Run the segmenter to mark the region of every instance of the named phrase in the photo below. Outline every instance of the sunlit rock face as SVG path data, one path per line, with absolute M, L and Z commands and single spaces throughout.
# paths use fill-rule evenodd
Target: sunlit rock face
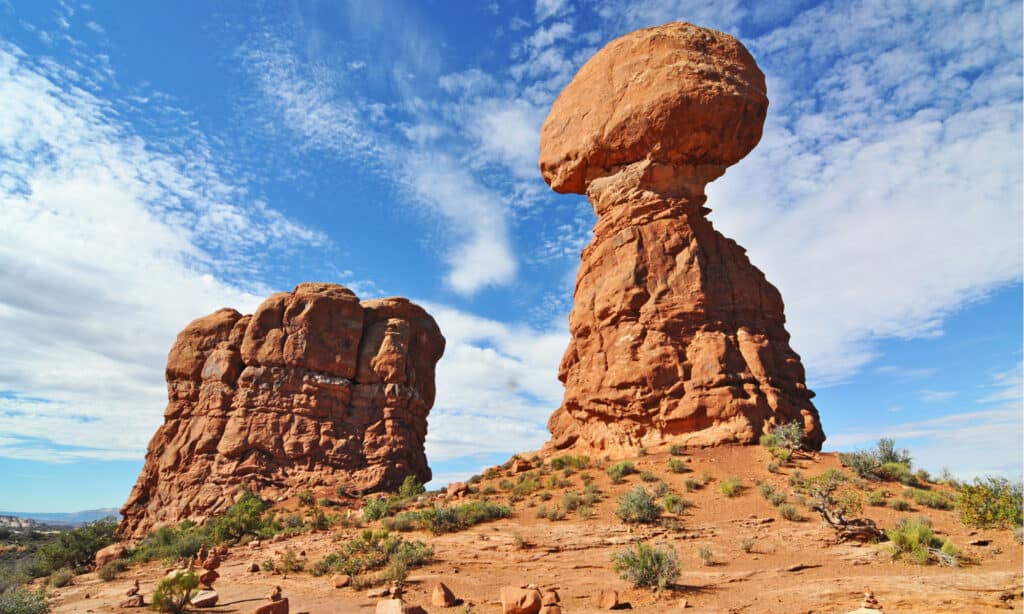
M 186 520 L 200 521 L 224 511 L 236 499 L 243 485 L 257 492 L 280 494 L 321 485 L 345 484 L 355 492 L 396 488 L 410 474 L 425 482 L 431 477 L 424 452 L 428 413 L 435 398 L 434 370 L 446 343 L 432 316 L 403 297 L 360 302 L 352 291 L 335 284 L 305 283 L 286 293 L 273 294 L 250 316 L 225 308 L 192 322 L 180 333 L 169 354 L 166 371 L 169 399 L 164 422 L 149 444 L 145 466 L 122 512 L 121 532 L 126 536 L 141 536 L 158 527 Z
M 556 192 L 586 194 L 598 217 L 592 242 L 583 250 L 570 319 L 571 340 L 558 373 L 566 388 L 563 404 L 549 419 L 548 451 L 575 449 L 621 455 L 664 444 L 707 445 L 754 442 L 773 426 L 800 420 L 806 445 L 819 450 L 825 438 L 799 356 L 790 348 L 781 296 L 735 242 L 718 233 L 707 218 L 705 186 L 746 155 L 759 142 L 768 105 L 764 76 L 749 52 L 732 36 L 686 23 L 673 23 L 634 32 L 611 42 L 584 65 L 554 103 L 541 131 L 541 174 Z

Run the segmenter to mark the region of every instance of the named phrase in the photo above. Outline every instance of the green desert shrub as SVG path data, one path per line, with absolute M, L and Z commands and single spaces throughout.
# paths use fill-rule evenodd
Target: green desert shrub
M 743 490 L 742 480 L 737 477 L 731 477 L 724 480 L 719 483 L 719 491 L 724 495 L 728 497 L 735 497 L 741 494 Z
M 681 459 L 677 458 L 670 458 L 668 462 L 669 468 L 673 473 L 685 473 L 691 471 L 686 462 Z
M 158 611 L 174 614 L 183 614 L 199 584 L 198 576 L 191 572 L 182 572 L 161 580 L 152 597 L 152 607 Z
M 779 473 L 780 469 L 780 465 L 772 460 L 771 462 L 767 463 L 766 468 L 768 472 L 773 473 Z
M 684 489 L 688 492 L 692 492 L 699 489 L 703 487 L 704 483 L 697 479 L 691 478 L 687 478 L 684 482 Z
M 107 582 L 114 580 L 120 572 L 124 571 L 127 567 L 128 561 L 125 559 L 118 559 L 105 563 L 97 572 L 98 577 L 105 582 Z
M 618 506 L 615 514 L 623 521 L 627 523 L 642 523 L 647 524 L 656 522 L 660 517 L 661 509 L 649 492 L 640 485 L 625 493 L 618 498 Z
M 463 530 L 477 524 L 497 519 L 510 517 L 513 509 L 487 501 L 474 501 L 464 504 L 451 507 L 435 507 L 423 510 L 403 512 L 384 520 L 382 524 L 386 530 L 407 531 L 417 529 L 427 530 L 439 535 Z
M 399 489 L 398 496 L 405 498 L 413 498 L 426 492 L 425 486 L 419 481 L 415 475 L 407 475 L 404 479 Z
M 71 569 L 67 568 L 62 568 L 51 573 L 48 579 L 50 585 L 57 588 L 64 587 L 70 584 L 75 575 Z
M 678 444 L 674 444 L 670 446 L 670 455 L 675 456 L 680 456 L 684 454 L 685 450 L 684 446 Z
M 48 614 L 50 609 L 45 593 L 41 587 L 38 591 L 31 591 L 21 586 L 12 586 L 0 594 L 0 613 L 7 614 Z
M 868 494 L 867 499 L 867 503 L 872 506 L 881 507 L 886 506 L 886 495 L 884 491 L 878 490 L 880 491 L 874 491 Z
M 654 547 L 641 542 L 634 545 L 626 550 L 615 553 L 611 556 L 614 571 L 619 574 L 620 578 L 631 583 L 636 587 L 656 588 L 663 589 L 674 583 L 680 575 L 680 567 L 675 550 L 667 546 L 663 547 Z
M 694 502 L 683 498 L 673 493 L 669 493 L 662 498 L 662 504 L 665 510 L 671 513 L 680 513 L 689 508 L 694 506 Z
M 707 546 L 702 546 L 697 550 L 698 557 L 701 561 L 704 566 L 711 566 L 715 564 L 713 551 Z
M 925 565 L 933 561 L 945 566 L 957 566 L 961 552 L 951 541 L 942 539 L 934 533 L 927 519 L 911 519 L 907 518 L 899 521 L 893 529 L 889 529 L 884 532 L 891 542 L 891 552 L 894 559 L 904 558 L 916 564 Z
M 793 452 L 803 448 L 803 424 L 798 420 L 774 428 L 770 433 L 763 434 L 759 440 L 760 445 L 765 447 L 777 458 L 783 462 L 787 462 L 791 459 Z
M 408 569 L 419 567 L 429 562 L 433 556 L 433 550 L 421 541 L 406 541 L 400 536 L 391 534 L 386 530 L 375 531 L 365 530 L 360 536 L 343 544 L 339 551 L 328 555 L 313 565 L 311 573 L 318 576 L 330 573 L 343 573 L 354 577 L 383 569 L 394 561 L 398 561 Z
M 621 461 L 608 467 L 607 472 L 613 483 L 620 483 L 625 476 L 636 472 L 634 465 L 628 461 Z
M 117 522 L 111 518 L 96 521 L 77 528 L 59 533 L 52 542 L 41 545 L 37 551 L 37 564 L 36 575 L 43 576 L 63 568 L 68 568 L 75 572 L 86 572 L 95 559 L 95 553 L 102 548 L 113 543 Z
M 989 528 L 1020 527 L 1024 521 L 1024 500 L 1021 484 L 1011 482 L 1005 478 L 988 477 L 976 479 L 972 484 L 962 484 L 955 497 L 955 506 L 963 523 L 970 526 Z
M 237 502 L 228 508 L 224 514 L 208 521 L 204 528 L 209 535 L 213 543 L 236 542 L 245 535 L 254 535 L 266 537 L 282 530 L 265 511 L 269 505 L 252 492 L 245 490 Z
M 315 497 L 314 493 L 310 490 L 304 490 L 298 492 L 296 496 L 298 503 L 303 506 L 311 506 L 315 504 Z
M 838 456 L 841 465 L 848 468 L 861 478 L 870 478 L 874 477 L 874 471 L 878 465 L 877 455 L 870 451 L 857 451 L 849 453 L 840 452 Z
M 926 490 L 915 488 L 908 488 L 904 490 L 903 496 L 912 500 L 918 504 L 930 508 L 942 510 L 949 510 L 953 508 L 954 500 L 953 496 L 943 491 L 938 491 Z
M 642 481 L 650 483 L 658 481 L 659 478 L 652 472 L 648 471 L 644 471 L 639 474 Z
M 372 521 L 381 519 L 395 514 L 401 507 L 401 502 L 395 497 L 369 497 L 364 502 L 362 516 L 365 521 Z
M 791 504 L 782 504 L 778 506 L 778 510 L 781 517 L 790 521 L 799 521 L 803 519 L 797 507 Z
M 568 455 L 554 457 L 551 461 L 551 467 L 555 470 L 563 470 L 569 468 L 579 470 L 588 469 L 591 465 L 591 460 L 589 456 L 583 455 L 576 456 Z
M 743 538 L 740 543 L 740 548 L 743 552 L 748 553 L 752 552 L 756 544 L 756 538 Z
M 912 506 L 911 502 L 904 499 L 895 499 L 888 505 L 893 509 L 899 511 L 908 511 L 912 510 Z

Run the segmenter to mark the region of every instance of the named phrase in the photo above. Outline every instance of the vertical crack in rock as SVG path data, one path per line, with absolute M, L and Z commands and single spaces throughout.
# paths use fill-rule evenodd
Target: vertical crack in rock
M 354 293 L 340 285 L 304 282 L 288 293 L 276 293 L 265 300 L 252 316 L 224 308 L 185 326 L 169 353 L 166 371 L 169 398 L 164 422 L 150 442 L 143 471 L 122 510 L 124 517 L 120 530 L 124 536 L 141 537 L 156 528 L 186 520 L 200 521 L 222 512 L 234 502 L 242 486 L 270 496 L 316 486 L 345 484 L 355 492 L 396 488 L 408 474 L 426 483 L 431 477 L 424 452 L 428 413 L 435 399 L 434 368 L 444 351 L 445 340 L 433 318 L 425 310 L 401 297 L 360 302 Z
M 542 129 L 539 166 L 546 181 L 556 192 L 586 194 L 598 216 L 592 242 L 583 251 L 570 320 L 571 339 L 558 373 L 566 388 L 562 406 L 550 417 L 548 450 L 575 448 L 624 456 L 639 447 L 667 444 L 712 445 L 729 442 L 750 443 L 771 427 L 798 420 L 803 424 L 805 444 L 818 450 L 825 439 L 799 357 L 789 346 L 781 296 L 735 242 L 716 232 L 707 217 L 705 186 L 749 153 L 760 139 L 768 105 L 764 77 L 750 53 L 733 36 L 685 23 L 673 23 L 634 32 L 611 42 L 584 65 L 554 103 Z

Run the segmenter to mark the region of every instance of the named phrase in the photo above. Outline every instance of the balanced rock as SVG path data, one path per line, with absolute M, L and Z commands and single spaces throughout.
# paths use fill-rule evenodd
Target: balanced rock
M 583 250 L 570 319 L 571 340 L 558 372 L 566 388 L 563 404 L 549 419 L 549 451 L 573 447 L 617 455 L 668 443 L 711 445 L 728 442 L 751 443 L 773 427 L 799 420 L 806 445 L 817 450 L 825 439 L 799 357 L 790 347 L 780 293 L 748 259 L 743 248 L 715 231 L 707 217 L 705 186 L 746 155 L 760 139 L 768 104 L 764 77 L 750 53 L 733 36 L 685 23 L 673 23 L 634 32 L 611 42 L 586 63 L 554 103 L 541 131 L 540 169 L 546 181 L 558 192 L 586 193 L 598 216 L 592 242 Z
M 434 319 L 425 310 L 401 297 L 361 302 L 347 287 L 323 283 L 303 283 L 292 291 L 270 295 L 251 317 L 227 308 L 191 322 L 179 335 L 169 354 L 166 372 L 169 399 L 165 419 L 149 444 L 144 468 L 122 511 L 121 535 L 139 538 L 156 528 L 186 520 L 199 522 L 228 509 L 244 486 L 258 493 L 263 489 L 298 490 L 342 482 L 361 492 L 397 488 L 408 474 L 426 483 L 431 477 L 423 449 L 428 414 L 435 397 L 434 368 L 443 353 L 445 341 Z

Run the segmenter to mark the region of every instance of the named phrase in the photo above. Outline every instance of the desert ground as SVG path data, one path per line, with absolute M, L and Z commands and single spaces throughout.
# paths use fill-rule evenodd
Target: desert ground
M 933 509 L 916 504 L 906 511 L 893 510 L 890 503 L 900 498 L 904 485 L 890 482 L 861 483 L 864 492 L 885 491 L 887 506 L 864 505 L 861 514 L 886 530 L 903 518 L 928 516 L 936 533 L 957 545 L 962 553 L 959 566 L 917 565 L 892 557 L 888 543 L 836 543 L 835 531 L 804 505 L 789 481 L 794 473 L 808 477 L 841 467 L 835 454 L 806 454 L 771 472 L 767 467 L 773 459 L 766 449 L 754 446 L 725 446 L 687 451 L 676 458 L 687 468 L 682 474 L 668 469 L 671 456 L 666 450 L 630 459 L 637 471 L 614 485 L 605 470 L 613 462 L 596 459 L 588 470 L 554 470 L 534 459 L 531 471 L 507 464 L 472 484 L 476 492 L 457 502 L 486 497 L 501 504 L 509 502 L 508 485 L 523 475 L 537 478 L 544 486 L 513 503 L 513 516 L 442 536 L 418 530 L 401 534 L 407 539 L 421 539 L 435 549 L 432 563 L 413 569 L 402 586 L 403 599 L 430 612 L 501 612 L 500 587 L 533 584 L 542 589 L 556 589 L 564 612 L 601 612 L 596 600 L 602 589 L 616 589 L 620 608 L 643 612 L 674 611 L 713 612 L 848 612 L 857 610 L 869 590 L 886 612 L 983 612 L 1021 607 L 1022 547 L 1010 530 L 977 530 L 961 524 L 956 511 Z M 344 526 L 230 548 L 215 586 L 221 599 L 209 612 L 250 612 L 264 603 L 274 586 L 280 586 L 294 613 L 373 612 L 380 597 L 367 594 L 381 587 L 335 588 L 330 574 L 317 577 L 308 572 L 249 571 L 250 565 L 293 555 L 308 568 L 365 529 L 379 527 L 379 521 Z M 92 573 L 76 577 L 72 585 L 57 590 L 53 611 L 71 613 L 125 612 L 117 606 L 136 578 L 147 596 L 172 565 L 165 561 L 132 566 L 107 583 Z M 683 570 L 677 582 L 663 590 L 637 589 L 612 570 L 611 556 L 637 540 L 670 547 L 676 550 Z M 664 513 L 658 524 L 626 524 L 615 515 L 618 496 L 639 486 L 675 493 L 693 504 L 677 514 Z M 583 492 L 583 473 L 601 493 L 588 518 L 564 509 L 564 519 L 538 518 L 538 508 L 554 509 L 568 492 Z M 758 483 L 767 483 L 796 503 L 801 518 L 787 521 L 760 492 Z M 432 606 L 431 593 L 440 581 L 449 587 L 461 603 L 451 609 Z M 718 485 L 731 478 L 740 478 L 743 488 L 737 496 L 725 497 Z M 442 494 L 427 493 L 412 505 L 454 504 Z M 301 510 L 298 502 L 291 498 L 274 505 L 282 514 Z M 704 485 L 688 492 L 686 480 Z M 942 491 L 949 488 L 930 483 L 929 490 Z M 357 508 L 358 498 L 345 503 Z M 356 519 L 359 511 L 343 512 Z

